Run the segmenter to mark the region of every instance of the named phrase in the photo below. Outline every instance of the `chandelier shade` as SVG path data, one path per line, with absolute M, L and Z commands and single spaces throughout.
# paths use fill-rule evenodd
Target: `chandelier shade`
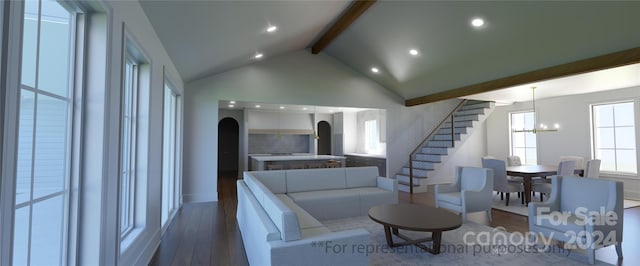
M 535 93 L 536 87 L 532 87 L 532 103 L 533 113 L 534 119 L 533 128 L 512 128 L 512 132 L 519 133 L 523 132 L 526 133 L 534 133 L 534 134 L 546 132 L 557 132 L 561 126 L 557 123 L 555 123 L 553 128 L 549 128 L 545 123 L 538 124 L 538 115 L 536 107 Z

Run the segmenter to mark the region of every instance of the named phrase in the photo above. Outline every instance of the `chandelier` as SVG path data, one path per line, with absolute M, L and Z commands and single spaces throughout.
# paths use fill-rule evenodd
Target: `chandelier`
M 537 111 L 536 110 L 535 91 L 536 87 L 532 87 L 532 104 L 533 108 L 534 124 L 534 128 L 532 129 L 528 129 L 524 128 L 520 129 L 512 129 L 512 131 L 518 133 L 522 132 L 527 133 L 532 133 L 537 134 L 535 133 L 550 132 L 556 132 L 560 129 L 558 128 L 560 127 L 558 123 L 555 123 L 553 128 L 549 128 L 546 124 L 543 123 L 539 124 L 539 127 L 536 127 L 538 119 Z

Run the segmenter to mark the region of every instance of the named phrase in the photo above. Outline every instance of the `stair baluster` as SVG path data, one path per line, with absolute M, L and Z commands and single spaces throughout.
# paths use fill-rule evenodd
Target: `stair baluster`
M 460 102 L 433 130 L 410 154 L 409 159 L 409 193 L 413 195 L 413 159 L 417 152 L 423 147 L 424 143 L 430 139 L 435 133 L 439 131 L 449 118 L 451 122 L 451 137 L 452 147 L 455 146 L 455 124 L 454 122 L 455 114 L 459 109 L 463 107 L 467 100 L 465 99 Z

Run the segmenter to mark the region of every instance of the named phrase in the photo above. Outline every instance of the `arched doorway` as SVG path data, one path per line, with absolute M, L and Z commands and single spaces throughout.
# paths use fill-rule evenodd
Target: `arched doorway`
M 317 125 L 318 129 L 318 150 L 317 154 L 322 155 L 331 155 L 331 126 L 328 122 L 324 121 L 320 121 Z
M 237 178 L 239 167 L 239 124 L 235 119 L 227 117 L 219 121 L 218 128 L 218 176 L 232 176 Z

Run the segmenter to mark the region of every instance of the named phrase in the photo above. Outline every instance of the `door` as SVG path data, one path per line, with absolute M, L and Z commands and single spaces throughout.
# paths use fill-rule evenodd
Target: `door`
M 228 175 L 237 176 L 239 168 L 239 124 L 235 119 L 227 117 L 221 120 L 218 125 L 218 175 Z
M 317 125 L 318 129 L 318 155 L 331 155 L 331 126 L 328 122 L 324 121 L 320 121 Z

